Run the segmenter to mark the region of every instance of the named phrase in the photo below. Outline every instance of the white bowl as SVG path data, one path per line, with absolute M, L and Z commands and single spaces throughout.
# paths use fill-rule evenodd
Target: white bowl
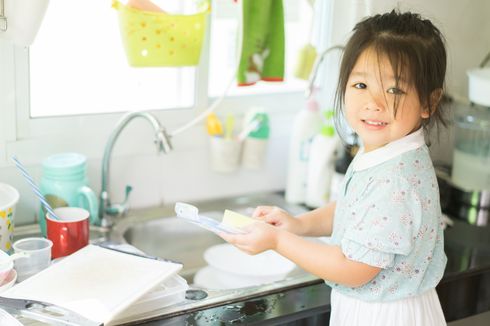
M 469 79 L 469 98 L 471 102 L 478 104 L 483 106 L 490 107 L 490 68 L 476 68 L 467 71 Z
M 204 254 L 204 258 L 208 264 L 222 271 L 232 273 L 238 275 L 257 277 L 268 277 L 285 276 L 294 269 L 295 265 L 294 263 L 275 252 L 270 250 L 256 255 L 249 255 L 241 251 L 235 247 L 229 244 L 220 244 L 211 247 L 206 250 Z

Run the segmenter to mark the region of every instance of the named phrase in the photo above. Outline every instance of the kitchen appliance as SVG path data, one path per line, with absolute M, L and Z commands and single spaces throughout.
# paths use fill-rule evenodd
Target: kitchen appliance
M 490 61 L 490 51 L 478 67 L 468 71 L 469 83 L 469 95 L 470 105 L 461 105 L 455 106 L 456 111 L 454 116 L 455 130 L 455 140 L 453 156 L 453 163 L 451 176 L 447 206 L 448 213 L 456 217 L 464 219 L 471 224 L 481 226 L 489 224 L 490 214 L 490 95 L 490 68 L 485 68 L 486 63 Z
M 453 158 L 452 182 L 466 192 L 471 192 L 485 190 L 490 191 L 490 108 L 474 104 L 469 106 L 462 105 L 456 106 L 455 119 L 455 140 Z
M 455 184 L 452 181 L 449 173 L 440 167 L 436 167 L 436 172 L 438 181 L 441 200 L 441 208 L 443 213 L 447 214 L 452 218 L 456 218 L 464 221 L 468 224 L 476 226 L 483 227 L 490 225 L 490 190 L 485 190 L 465 191 Z M 488 238 L 488 237 L 485 233 L 485 237 Z

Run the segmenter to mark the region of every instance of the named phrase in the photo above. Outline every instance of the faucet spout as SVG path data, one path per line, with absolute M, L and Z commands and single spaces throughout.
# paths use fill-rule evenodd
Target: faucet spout
M 152 127 L 155 133 L 155 143 L 159 152 L 168 153 L 173 149 L 170 141 L 170 137 L 167 133 L 165 129 L 154 116 L 147 112 L 128 112 L 119 120 L 113 129 L 109 137 L 105 147 L 102 163 L 102 171 L 99 215 L 100 223 L 110 227 L 111 222 L 106 219 L 107 215 L 115 216 L 118 215 L 122 215 L 127 209 L 127 201 L 131 187 L 127 186 L 126 197 L 124 203 L 112 205 L 110 200 L 109 187 L 110 163 L 113 148 L 119 136 L 124 128 L 128 125 L 130 121 L 136 118 L 142 118 L 148 121 Z

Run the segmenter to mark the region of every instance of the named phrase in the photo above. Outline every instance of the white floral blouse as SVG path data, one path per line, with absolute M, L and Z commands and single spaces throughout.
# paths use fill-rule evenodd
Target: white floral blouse
M 326 281 L 333 289 L 350 296 L 366 301 L 389 301 L 405 298 L 419 294 L 435 287 L 442 278 L 447 260 L 444 250 L 443 235 L 443 223 L 439 200 L 439 191 L 435 173 L 421 129 L 407 136 L 368 153 L 361 151 L 356 155 L 345 176 L 335 212 L 333 233 L 330 240 L 331 244 L 340 246 L 345 256 L 349 259 L 382 268 L 381 272 L 369 282 L 357 288 L 353 288 Z

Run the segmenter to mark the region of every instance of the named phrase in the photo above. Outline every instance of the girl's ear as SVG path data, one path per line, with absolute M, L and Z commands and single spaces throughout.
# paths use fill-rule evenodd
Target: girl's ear
M 427 108 L 427 106 L 424 107 L 424 111 L 422 113 L 421 117 L 425 119 L 429 118 L 430 115 L 434 114 L 441 99 L 443 95 L 443 91 L 442 88 L 438 88 L 433 91 L 430 96 L 430 104 Z

